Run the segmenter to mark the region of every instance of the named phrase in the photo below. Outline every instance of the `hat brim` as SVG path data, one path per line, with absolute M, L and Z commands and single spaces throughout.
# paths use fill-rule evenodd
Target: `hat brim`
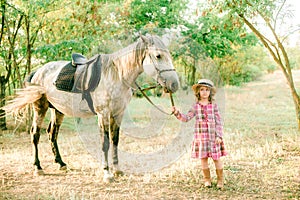
M 214 87 L 212 87 L 206 84 L 197 84 L 199 83 L 195 84 L 192 86 L 193 91 L 196 92 L 197 92 L 197 89 L 201 87 L 206 87 L 210 88 L 213 93 L 216 93 L 216 88 Z

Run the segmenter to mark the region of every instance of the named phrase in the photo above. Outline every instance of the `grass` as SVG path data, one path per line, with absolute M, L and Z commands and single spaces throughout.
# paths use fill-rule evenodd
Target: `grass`
M 57 164 L 52 164 L 53 156 L 45 134 L 43 134 L 39 145 L 41 163 L 46 175 L 37 177 L 32 176 L 32 160 L 30 138 L 26 133 L 16 133 L 12 136 L 9 131 L 0 133 L 0 161 L 0 199 L 300 199 L 300 135 L 297 127 L 294 107 L 289 90 L 280 71 L 264 77 L 258 81 L 247 84 L 241 87 L 226 87 L 219 99 L 225 124 L 224 142 L 230 155 L 223 158 L 225 173 L 225 191 L 219 191 L 215 187 L 207 189 L 202 186 L 202 179 L 199 160 L 190 159 L 190 147 L 185 148 L 183 155 L 172 163 L 157 171 L 138 174 L 127 174 L 116 179 L 113 183 L 107 184 L 102 182 L 103 173 L 100 167 L 100 162 L 87 152 L 86 148 L 74 130 L 73 119 L 66 119 L 59 136 L 59 144 L 61 153 L 64 160 L 70 166 L 68 172 L 59 172 Z M 120 143 L 120 149 L 131 153 L 151 153 L 162 149 L 180 134 L 185 134 L 187 138 L 192 136 L 193 121 L 183 125 L 171 116 L 166 116 L 158 113 L 143 99 L 133 99 L 123 122 Z M 187 111 L 193 100 L 192 93 L 182 93 L 175 94 L 175 104 L 183 111 Z M 152 99 L 156 102 L 161 104 L 165 110 L 169 109 L 170 104 L 167 97 L 160 99 Z M 213 164 L 210 160 L 211 167 L 215 185 L 215 176 Z M 295 76 L 300 77 L 300 71 L 295 71 Z M 300 81 L 296 81 L 298 88 L 300 87 Z

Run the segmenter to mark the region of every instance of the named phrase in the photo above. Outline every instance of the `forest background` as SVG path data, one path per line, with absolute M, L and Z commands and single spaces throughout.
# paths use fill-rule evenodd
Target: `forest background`
M 226 112 L 221 113 L 225 120 L 224 138 L 229 155 L 224 159 L 225 173 L 225 191 L 219 191 L 214 187 L 208 190 L 202 186 L 200 163 L 191 159 L 188 151 L 173 164 L 157 171 L 140 175 L 126 174 L 108 186 L 102 182 L 103 173 L 100 169 L 100 162 L 92 157 L 87 151 L 76 131 L 71 119 L 65 119 L 59 139 L 62 154 L 70 167 L 67 173 L 59 171 L 52 162 L 53 158 L 46 133 L 45 127 L 39 144 L 46 175 L 41 177 L 33 177 L 32 172 L 30 137 L 27 133 L 30 126 L 29 118 L 21 125 L 9 117 L 5 118 L 0 117 L 0 199 L 7 199 L 300 199 L 299 132 L 293 119 L 295 115 L 299 126 L 300 122 L 299 95 L 300 72 L 299 25 L 296 11 L 297 7 L 292 0 L 211 0 L 200 1 L 172 0 L 41 0 L 1 0 L 0 55 L 0 108 L 16 88 L 22 87 L 22 83 L 28 74 L 47 62 L 55 60 L 70 60 L 72 53 L 77 52 L 89 57 L 98 53 L 111 53 L 132 43 L 142 34 L 155 34 L 161 36 L 168 46 L 181 82 L 180 90 L 174 94 L 175 102 L 187 101 L 189 88 L 198 78 L 209 77 L 221 88 L 221 95 L 226 95 Z M 166 126 L 157 136 L 146 140 L 135 140 L 122 132 L 120 148 L 136 153 L 148 151 L 152 152 L 166 145 L 175 136 L 181 124 L 171 115 Z M 130 107 L 133 119 L 141 124 L 147 124 L 149 116 L 148 112 L 152 107 L 143 99 L 133 98 Z M 141 75 L 139 82 L 152 82 Z M 163 102 L 168 99 L 151 97 L 159 102 Z M 159 91 L 147 94 L 159 96 Z
M 175 67 L 180 77 L 182 89 L 186 89 L 198 79 L 204 77 L 211 77 L 218 86 L 231 85 L 239 86 L 246 82 L 255 80 L 265 73 L 272 73 L 278 68 L 282 69 L 290 87 L 296 109 L 297 120 L 300 128 L 299 95 L 293 84 L 292 69 L 299 69 L 300 58 L 299 49 L 299 37 L 288 37 L 292 34 L 299 33 L 299 27 L 289 23 L 294 16 L 295 11 L 288 1 L 257 1 L 251 0 L 238 1 L 232 0 L 191 2 L 187 0 L 174 1 L 170 0 L 115 0 L 111 1 L 101 0 L 80 0 L 74 1 L 36 0 L 32 1 L 14 0 L 1 0 L 0 68 L 0 85 L 1 107 L 5 102 L 5 97 L 13 94 L 13 90 L 22 86 L 22 82 L 28 74 L 47 62 L 55 60 L 70 60 L 72 53 L 77 52 L 90 57 L 97 53 L 110 53 L 126 46 L 136 40 L 140 34 L 156 34 L 161 36 L 167 43 L 172 54 Z M 268 34 L 263 27 L 270 30 L 274 41 L 268 38 Z M 5 118 L 1 118 L 1 128 L 6 129 Z M 0 116 L 5 113 L 0 109 Z M 145 79 L 142 75 L 139 79 Z M 259 27 L 253 30 L 254 26 Z

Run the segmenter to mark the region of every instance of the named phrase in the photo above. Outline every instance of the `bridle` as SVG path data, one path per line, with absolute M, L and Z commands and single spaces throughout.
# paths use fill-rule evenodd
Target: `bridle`
M 156 88 L 159 84 L 157 84 L 154 86 L 153 86 L 146 88 L 142 89 L 137 83 L 136 81 L 135 84 L 144 97 L 148 100 L 150 104 L 151 104 L 157 109 L 163 113 L 168 115 L 172 115 L 174 112 L 169 113 L 163 110 L 151 101 L 151 99 L 146 95 L 144 91 L 145 91 Z M 157 82 L 158 82 L 158 78 L 160 77 L 162 73 L 170 71 L 177 71 L 174 69 L 164 69 L 160 70 L 158 67 L 158 65 L 155 58 L 154 59 L 154 55 L 149 53 L 149 56 L 158 74 L 157 78 Z M 171 91 L 166 91 L 169 93 L 171 102 L 171 105 L 174 106 L 174 102 L 173 98 L 172 93 Z

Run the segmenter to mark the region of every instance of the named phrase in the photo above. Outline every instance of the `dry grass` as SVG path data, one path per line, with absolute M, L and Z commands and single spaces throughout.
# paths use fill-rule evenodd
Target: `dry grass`
M 201 174 L 199 161 L 191 160 L 189 150 L 180 159 L 171 165 L 158 171 L 137 175 L 127 174 L 116 179 L 113 183 L 107 184 L 102 182 L 102 172 L 100 168 L 100 163 L 89 154 L 76 133 L 69 128 L 73 125 L 67 121 L 63 126 L 59 138 L 60 150 L 65 162 L 69 164 L 70 169 L 66 172 L 59 171 L 57 164 L 52 163 L 53 158 L 46 134 L 42 135 L 39 147 L 41 163 L 46 175 L 37 177 L 32 175 L 32 160 L 30 138 L 25 132 L 12 135 L 9 131 L 0 133 L 0 158 L 1 162 L 0 169 L 0 199 L 152 199 L 300 199 L 300 135 L 297 129 L 294 107 L 289 90 L 280 72 L 265 76 L 262 80 L 248 84 L 240 88 L 236 87 L 225 88 L 225 108 L 222 113 L 225 120 L 225 143 L 230 156 L 224 158 L 226 180 L 225 191 L 220 191 L 215 188 L 206 189 L 201 184 Z M 139 139 L 132 137 L 134 133 L 122 133 L 120 148 L 134 152 L 151 152 L 164 147 L 174 136 L 174 132 L 178 132 L 179 122 L 167 116 L 159 135 L 155 138 Z M 150 114 L 140 112 L 145 108 L 139 109 L 138 99 L 134 104 L 132 116 L 137 122 L 142 119 L 142 128 L 149 123 L 149 118 L 143 117 Z M 300 77 L 300 71 L 295 71 L 295 77 Z M 177 96 L 177 103 L 185 99 Z M 296 80 L 298 88 L 300 87 L 300 80 Z M 185 110 L 185 105 L 181 104 L 182 109 Z M 194 126 L 192 121 L 189 126 Z

